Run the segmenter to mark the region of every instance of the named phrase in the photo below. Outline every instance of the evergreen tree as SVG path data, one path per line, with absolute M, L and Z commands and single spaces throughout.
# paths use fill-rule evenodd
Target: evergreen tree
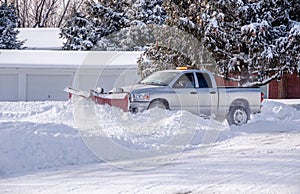
M 167 15 L 162 7 L 162 1 L 160 0 L 153 1 L 149 0 L 139 0 L 134 2 L 121 0 L 111 1 L 107 1 L 101 0 L 96 3 L 94 2 L 87 2 L 85 8 L 82 12 L 85 13 L 85 18 L 90 25 L 90 31 L 84 27 L 82 33 L 76 33 L 76 31 L 79 27 L 79 23 L 73 22 L 78 19 L 76 16 L 71 19 L 65 27 L 61 29 L 63 38 L 64 37 L 68 40 L 64 48 L 66 49 L 83 50 L 125 50 L 129 51 L 138 50 L 145 50 L 150 45 L 155 43 L 155 41 L 151 25 L 164 23 Z M 82 47 L 87 40 L 91 47 Z
M 0 49 L 20 49 L 23 43 L 23 42 L 17 40 L 17 35 L 19 32 L 15 29 L 16 27 L 17 19 L 14 7 L 13 5 L 8 5 L 4 2 L 0 7 Z
M 97 50 L 115 50 L 138 51 L 144 50 L 155 43 L 155 38 L 154 29 L 156 25 L 162 25 L 165 21 L 166 17 L 166 13 L 162 6 L 162 0 L 139 0 L 129 6 L 123 11 L 125 19 L 130 23 L 127 27 L 103 37 L 99 41 L 95 48 Z
M 160 25 L 164 24 L 167 17 L 166 12 L 166 11 L 162 5 L 163 4 L 163 0 L 137 0 L 133 5 L 131 10 L 127 12 L 128 17 L 132 20 L 136 20 L 145 24 L 155 24 Z
M 128 27 L 130 22 L 126 17 L 124 11 L 130 5 L 125 2 L 120 0 L 114 1 L 106 1 L 102 0 L 104 1 L 99 1 L 99 3 L 90 3 L 88 4 L 87 13 L 90 13 L 89 18 L 93 21 L 95 30 L 99 35 L 97 40 L 99 40 L 101 37 L 109 35 L 122 29 Z
M 211 64 L 213 62 L 210 58 L 210 54 L 205 49 L 200 41 L 190 34 L 186 32 L 175 27 L 166 25 L 162 26 L 157 26 L 153 31 L 155 35 L 155 44 L 153 45 L 144 52 L 138 61 L 139 73 L 141 77 L 145 77 L 155 71 L 167 69 L 174 69 L 181 66 L 187 66 L 193 68 L 201 69 L 209 63 Z
M 68 27 L 62 28 L 61 31 L 62 36 L 66 39 L 66 43 L 64 44 L 63 49 L 68 50 L 89 50 L 93 47 L 95 43 L 94 38 L 95 40 L 95 35 L 93 25 L 89 19 L 84 15 L 78 12 L 74 17 L 67 21 L 67 26 L 70 26 Z
M 162 27 L 165 29 L 156 30 L 156 43 L 146 50 L 138 61 L 139 73 L 143 78 L 155 71 L 165 69 L 173 69 L 179 66 L 187 66 L 193 68 L 199 68 L 208 67 L 207 64 L 214 63 L 209 52 L 204 48 L 201 41 L 202 37 L 201 38 L 202 33 L 198 23 L 202 11 L 206 2 L 178 1 L 165 0 L 162 5 L 167 15 L 165 23 L 169 26 Z
M 294 8 L 299 7 L 300 1 L 276 1 L 272 0 L 256 1 L 221 1 L 210 1 L 210 8 L 205 10 L 204 18 L 206 23 L 204 30 L 204 40 L 207 47 L 212 53 L 217 62 L 219 68 L 219 72 L 226 77 L 239 81 L 245 85 L 262 85 L 267 83 L 274 79 L 280 79 L 284 73 L 290 73 L 296 70 L 299 64 L 300 50 L 300 36 L 299 15 L 294 13 Z
M 205 46 L 212 54 L 217 66 L 217 73 L 225 78 L 234 80 L 246 85 L 262 85 L 267 83 L 274 79 L 280 79 L 284 73 L 291 73 L 299 69 L 299 47 L 300 43 L 299 34 L 300 29 L 299 24 L 299 6 L 300 2 L 295 0 L 291 1 L 257 0 L 241 0 L 237 1 L 233 0 L 191 1 L 166 0 L 164 5 L 169 16 L 167 22 L 169 25 L 173 25 L 186 32 L 192 35 L 201 42 L 203 41 Z M 200 53 L 191 47 L 190 51 L 196 55 Z M 192 63 L 200 63 L 196 60 L 191 60 Z M 185 44 L 189 45 L 192 43 L 188 42 Z
M 85 5 L 81 11 L 68 21 L 65 27 L 61 28 L 61 33 L 63 37 L 67 39 L 64 49 L 79 50 L 88 50 L 95 49 L 98 41 L 103 37 L 107 36 L 124 28 L 129 26 L 129 22 L 124 15 L 124 9 L 129 5 L 121 0 L 115 1 L 98 1 L 98 3 L 87 1 L 86 0 Z
M 138 74 L 143 78 L 147 76 L 156 71 L 163 70 L 171 69 L 175 69 L 176 67 L 185 66 L 191 66 L 193 65 L 189 58 L 184 55 L 176 50 L 165 47 L 159 46 L 154 46 L 147 49 L 138 60 Z

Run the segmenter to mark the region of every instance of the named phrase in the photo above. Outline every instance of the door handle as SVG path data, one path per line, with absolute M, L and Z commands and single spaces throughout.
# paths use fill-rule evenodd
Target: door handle
M 197 94 L 197 92 L 190 92 L 190 94 Z
M 216 94 L 216 91 L 211 91 L 210 94 Z

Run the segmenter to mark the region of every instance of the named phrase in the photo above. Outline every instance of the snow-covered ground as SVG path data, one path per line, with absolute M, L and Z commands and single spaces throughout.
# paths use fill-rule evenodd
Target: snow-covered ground
M 179 193 L 300 193 L 300 100 L 288 101 L 265 101 L 262 113 L 250 116 L 253 118 L 246 125 L 229 127 L 226 122 L 218 123 L 203 119 L 184 111 L 170 112 L 162 112 L 150 111 L 135 115 L 124 113 L 110 107 L 97 105 L 81 100 L 75 104 L 68 102 L 0 102 L 0 193 Z

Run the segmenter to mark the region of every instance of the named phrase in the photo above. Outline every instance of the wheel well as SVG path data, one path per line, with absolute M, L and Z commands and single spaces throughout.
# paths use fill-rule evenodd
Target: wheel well
M 155 99 L 150 102 L 149 107 L 150 105 L 150 104 L 156 101 L 162 102 L 166 107 L 168 110 L 169 108 L 169 104 L 167 100 L 162 98 L 157 98 L 159 99 Z
M 230 108 L 236 106 L 240 106 L 244 107 L 248 112 L 249 110 L 249 102 L 247 100 L 243 99 L 237 99 L 235 100 L 231 103 Z

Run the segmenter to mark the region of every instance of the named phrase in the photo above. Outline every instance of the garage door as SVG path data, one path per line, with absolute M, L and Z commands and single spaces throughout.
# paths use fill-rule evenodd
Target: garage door
M 27 101 L 33 101 L 54 100 L 67 100 L 68 98 L 68 94 L 62 90 L 72 83 L 72 76 L 70 75 L 27 75 Z
M 18 99 L 18 75 L 16 74 L 9 74 L 1 75 L 0 73 L 0 101 L 17 101 Z

